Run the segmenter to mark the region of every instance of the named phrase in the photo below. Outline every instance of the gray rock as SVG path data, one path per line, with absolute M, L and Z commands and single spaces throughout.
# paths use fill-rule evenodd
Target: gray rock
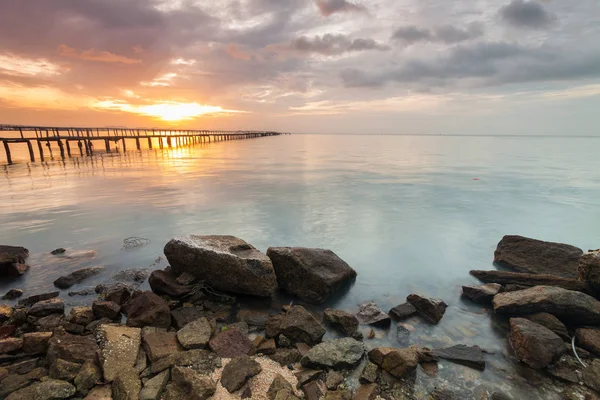
M 375 383 L 377 379 L 378 371 L 378 366 L 375 364 L 369 361 L 367 361 L 363 370 L 360 377 L 360 382 L 363 383 Z
M 100 345 L 100 360 L 104 376 L 105 382 L 112 382 L 123 371 L 132 369 L 136 363 L 138 352 L 141 342 L 141 329 L 114 325 L 101 325 L 98 329 L 98 337 Z
M 34 322 L 35 330 L 40 331 L 55 331 L 57 328 L 62 327 L 65 322 L 65 316 L 62 314 L 51 314 L 41 318 Z
M 222 373 L 221 384 L 231 393 L 241 389 L 244 384 L 252 377 L 258 375 L 262 370 L 260 364 L 249 357 L 245 356 L 243 357 L 235 358 L 228 363 L 224 368 Z
M 25 262 L 29 255 L 29 251 L 25 247 L 20 247 L 0 245 L 0 277 L 17 277 L 22 275 L 30 268 Z
M 533 322 L 523 318 L 510 318 L 510 343 L 518 359 L 535 369 L 540 369 L 545 367 L 561 356 L 566 350 L 563 340 L 553 332 L 546 328 Z
M 360 305 L 359 311 L 356 316 L 360 323 L 367 325 L 380 326 L 385 327 L 391 325 L 391 318 L 379 308 L 375 302 L 369 302 Z
M 145 377 L 159 373 L 174 366 L 189 367 L 200 374 L 209 375 L 217 368 L 221 366 L 221 360 L 216 354 L 206 350 L 196 349 L 173 354 L 161 359 L 154 363 L 143 372 L 142 376 Z
M 312 303 L 322 303 L 341 289 L 343 285 L 355 279 L 357 275 L 356 271 L 330 250 L 294 247 L 272 247 L 268 249 L 267 254 L 273 263 L 277 277 L 277 281 L 281 289 L 300 298 L 305 301 Z
M 325 310 L 324 315 L 326 321 L 337 328 L 346 335 L 349 336 L 356 332 L 359 326 L 359 322 L 357 318 L 353 315 L 341 310 L 334 310 L 329 308 Z
M 594 328 L 578 328 L 575 332 L 577 340 L 578 345 L 583 348 L 599 356 L 600 356 L 600 329 Z
M 569 290 L 580 291 L 589 294 L 596 293 L 588 283 L 571 278 L 566 278 L 558 276 L 546 274 L 540 274 L 524 273 L 496 270 L 489 271 L 473 270 L 469 273 L 484 283 L 494 283 L 506 285 L 503 291 L 507 292 L 525 289 L 535 286 L 554 286 Z
M 140 283 L 146 280 L 149 274 L 149 270 L 145 268 L 141 268 L 137 269 L 129 269 L 118 272 L 112 276 L 113 280 L 121 282 L 131 282 Z
M 98 366 L 95 360 L 88 360 L 82 365 L 77 374 L 74 380 L 74 383 L 77 389 L 77 392 L 83 395 L 87 395 L 92 388 L 102 379 L 102 372 Z
M 502 289 L 502 285 L 495 283 L 490 283 L 480 286 L 462 286 L 462 292 L 463 296 L 468 298 L 473 301 L 479 303 L 491 303 L 495 295 L 499 293 Z
M 481 370 L 485 370 L 485 360 L 483 356 L 483 351 L 477 346 L 456 345 L 451 347 L 443 349 L 434 350 L 433 354 L 437 357 L 444 359 L 476 369 Z
M 140 393 L 140 400 L 159 400 L 160 396 L 167 384 L 170 378 L 170 370 L 165 370 L 147 381 L 144 385 Z
M 339 385 L 343 383 L 344 379 L 344 377 L 340 372 L 334 371 L 328 371 L 327 375 L 325 383 L 326 383 L 327 389 L 332 391 L 337 389 Z
M 407 302 L 399 305 L 391 309 L 389 313 L 391 316 L 396 318 L 400 320 L 403 320 L 408 318 L 418 313 L 415 307 L 411 304 Z
M 276 330 L 275 337 L 278 334 L 282 334 L 295 343 L 301 342 L 311 345 L 319 343 L 322 339 L 326 332 L 325 328 L 302 306 L 294 306 L 283 315 Z
M 600 391 L 600 359 L 595 359 L 590 363 L 588 364 L 587 368 L 583 369 L 582 380 L 585 385 L 592 389 L 596 391 Z
M 344 338 L 324 342 L 315 346 L 304 355 L 301 360 L 302 366 L 310 368 L 322 368 L 347 369 L 356 366 L 364 354 L 364 344 L 351 338 Z
M 42 317 L 47 316 L 51 314 L 64 314 L 65 305 L 63 301 L 59 299 L 51 299 L 49 300 L 39 301 L 32 306 L 27 314 L 37 317 Z
M 76 284 L 80 283 L 86 279 L 99 274 L 104 270 L 104 266 L 98 266 L 96 267 L 89 267 L 77 270 L 65 276 L 63 276 L 54 281 L 54 286 L 60 289 L 67 289 Z
M 50 377 L 61 380 L 69 381 L 73 381 L 76 376 L 81 368 L 81 364 L 63 360 L 59 359 L 50 366 L 49 373 Z
M 264 328 L 269 318 L 269 314 L 265 312 L 260 311 L 248 310 L 240 310 L 237 314 L 237 320 L 240 322 L 246 322 L 250 326 L 254 326 L 260 328 Z
M 420 316 L 424 317 L 428 321 L 434 324 L 439 323 L 443 316 L 447 307 L 446 303 L 439 299 L 429 298 L 416 294 L 412 294 L 407 297 L 407 301 L 413 305 L 417 310 Z
M 278 363 L 282 366 L 286 366 L 300 361 L 301 357 L 299 350 L 295 349 L 284 349 L 278 348 L 274 354 L 268 355 L 269 358 Z
M 172 239 L 165 247 L 164 252 L 172 267 L 175 274 L 181 274 L 185 272 L 205 281 L 215 289 L 227 292 L 267 297 L 271 296 L 277 288 L 277 281 L 271 260 L 265 255 L 249 244 L 238 238 L 231 236 L 200 236 L 193 235 Z
M 206 318 L 200 318 L 186 325 L 177 332 L 177 338 L 179 342 L 184 348 L 189 350 L 194 349 L 204 349 L 208 344 L 212 336 L 213 328 Z

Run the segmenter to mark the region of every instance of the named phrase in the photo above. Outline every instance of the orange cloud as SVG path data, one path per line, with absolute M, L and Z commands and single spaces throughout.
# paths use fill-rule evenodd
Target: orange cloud
M 137 64 L 141 63 L 141 60 L 129 58 L 128 57 L 104 51 L 98 50 L 93 48 L 88 50 L 79 51 L 62 43 L 58 49 L 60 55 L 67 57 L 76 58 L 84 60 L 111 63 Z
M 236 44 L 230 44 L 227 48 L 226 50 L 229 55 L 233 58 L 243 60 L 250 60 L 251 56 L 249 53 L 245 52 L 239 48 Z

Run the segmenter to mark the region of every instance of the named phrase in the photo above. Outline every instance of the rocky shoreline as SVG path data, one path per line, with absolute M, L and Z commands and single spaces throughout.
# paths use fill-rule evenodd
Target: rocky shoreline
M 486 369 L 486 351 L 476 346 L 460 345 L 432 349 L 409 342 L 411 331 L 401 322 L 416 317 L 428 324 L 439 324 L 448 307 L 444 301 L 416 292 L 386 313 L 375 302 L 363 302 L 356 313 L 328 308 L 321 314 L 291 303 L 275 313 L 245 306 L 242 297 L 268 298 L 280 290 L 307 304 L 321 304 L 351 285 L 358 273 L 330 250 L 299 248 L 269 248 L 265 254 L 239 238 L 228 236 L 189 236 L 172 239 L 163 250 L 171 266 L 149 274 L 150 291 L 138 291 L 138 284 L 146 279 L 148 272 L 143 270 L 123 272 L 133 283 L 118 283 L 96 286 L 97 298 L 90 305 L 67 308 L 58 291 L 27 296 L 19 289 L 10 290 L 2 299 L 19 299 L 17 306 L 0 305 L 0 399 L 14 400 L 37 399 L 193 400 L 250 398 L 276 400 L 311 399 L 492 399 L 497 400 L 514 398 L 496 387 L 479 387 L 467 393 L 436 385 L 427 393 L 414 393 L 410 386 L 418 369 L 434 378 L 440 358 L 478 372 Z M 507 235 L 498 245 L 494 258 L 501 270 L 470 272 L 485 284 L 478 286 L 463 286 L 462 295 L 470 301 L 488 307 L 509 323 L 508 338 L 512 355 L 525 368 L 541 371 L 564 387 L 561 397 L 567 399 L 600 399 L 600 303 L 597 299 L 600 287 L 600 251 L 585 252 L 572 246 Z M 11 277 L 27 274 L 27 249 L 0 245 L 0 276 Z M 62 291 L 97 274 L 100 267 L 81 268 L 53 282 Z M 389 330 L 392 322 L 397 323 L 397 347 L 377 347 L 372 340 L 376 329 Z M 328 331 L 337 338 L 323 340 Z M 63 254 L 65 249 L 57 249 L 54 254 Z

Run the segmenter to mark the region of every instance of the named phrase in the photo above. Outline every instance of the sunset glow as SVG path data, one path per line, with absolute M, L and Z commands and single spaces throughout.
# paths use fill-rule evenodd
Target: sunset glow
M 219 106 L 202 105 L 195 102 L 191 103 L 165 102 L 161 102 L 156 104 L 142 105 L 133 105 L 122 102 L 109 100 L 96 103 L 96 107 L 100 109 L 106 109 L 117 110 L 151 117 L 166 121 L 175 121 L 188 120 L 197 117 L 210 114 L 231 113 L 237 113 L 241 111 L 230 110 L 226 110 Z

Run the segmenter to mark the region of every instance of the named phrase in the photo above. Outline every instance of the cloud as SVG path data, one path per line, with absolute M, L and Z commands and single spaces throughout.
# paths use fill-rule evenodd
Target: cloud
M 93 49 L 79 51 L 64 44 L 60 45 L 58 50 L 60 55 L 67 57 L 82 59 L 83 60 L 110 63 L 137 64 L 141 63 L 141 60 L 129 58 L 128 57 L 104 51 Z
M 392 39 L 408 44 L 412 44 L 418 42 L 436 42 L 449 44 L 453 44 L 478 38 L 482 36 L 484 32 L 483 25 L 479 23 L 470 23 L 465 29 L 459 28 L 449 25 L 441 26 L 431 30 L 414 26 L 406 26 L 396 29 L 392 35 Z
M 384 51 L 390 50 L 387 46 L 380 44 L 374 40 L 369 38 L 357 38 L 353 39 L 341 34 L 324 34 L 326 35 L 312 37 L 302 36 L 293 40 L 287 47 L 291 50 L 302 53 L 316 53 L 329 56 L 339 55 L 345 53 L 367 51 L 371 50 Z
M 346 12 L 355 12 L 366 13 L 367 9 L 362 5 L 350 2 L 346 0 L 316 0 L 316 3 L 320 11 L 323 16 L 327 17 L 335 13 Z
M 544 8 L 544 6 L 533 0 L 513 0 L 512 2 L 502 7 L 499 12 L 501 19 L 506 23 L 517 28 L 534 29 L 541 29 L 549 27 L 556 21 L 556 17 Z

